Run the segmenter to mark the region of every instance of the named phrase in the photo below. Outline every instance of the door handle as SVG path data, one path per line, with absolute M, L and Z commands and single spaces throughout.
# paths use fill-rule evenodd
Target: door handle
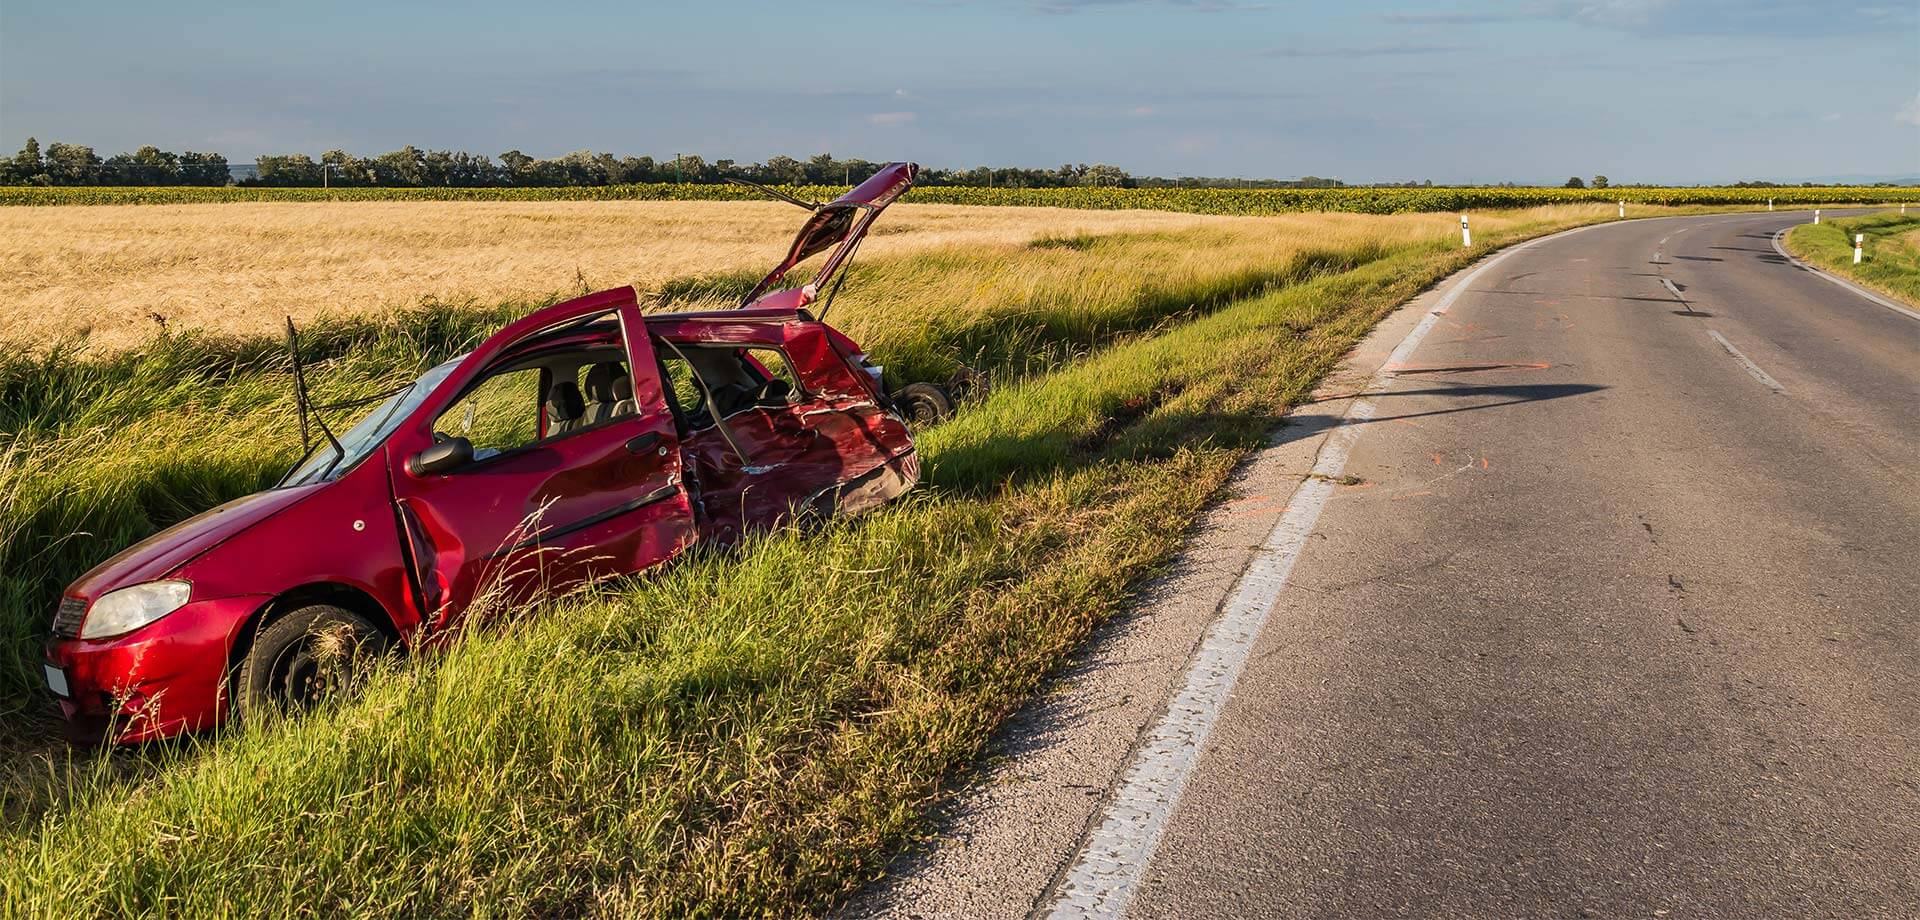
M 631 453 L 636 455 L 651 452 L 660 446 L 663 437 L 657 432 L 647 432 L 631 439 L 626 442 L 626 449 Z

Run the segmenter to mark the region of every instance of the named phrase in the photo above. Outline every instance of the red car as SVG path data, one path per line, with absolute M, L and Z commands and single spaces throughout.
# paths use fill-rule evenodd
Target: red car
M 76 736 L 135 741 L 212 727 L 236 712 L 312 703 L 350 663 L 394 645 L 420 646 L 448 636 L 468 612 L 659 565 L 698 541 L 721 542 L 798 517 L 854 514 L 900 495 L 918 479 L 918 461 L 906 424 L 882 393 L 879 372 L 854 343 L 808 311 L 834 279 L 881 210 L 909 188 L 918 168 L 897 162 L 830 204 L 816 206 L 786 257 L 736 310 L 644 315 L 632 288 L 601 292 L 542 309 L 400 389 L 337 437 L 330 433 L 276 487 L 217 507 L 132 546 L 80 578 L 63 593 L 45 655 L 45 676 Z M 787 271 L 814 254 L 831 251 L 811 284 L 774 290 Z

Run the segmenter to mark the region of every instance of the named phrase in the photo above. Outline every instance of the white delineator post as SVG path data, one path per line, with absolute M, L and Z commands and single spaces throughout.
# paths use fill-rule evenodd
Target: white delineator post
M 1861 264 L 1863 256 L 1864 233 L 1857 233 L 1855 237 L 1854 243 L 1853 264 Z
M 1814 214 L 1813 223 L 1817 225 L 1820 223 L 1821 212 L 1820 209 L 1815 209 Z
M 1463 247 L 1471 248 L 1472 243 L 1468 216 L 1464 214 L 1460 218 L 1463 244 Z
M 1774 199 L 1769 197 L 1768 202 L 1768 208 L 1770 212 L 1775 210 L 1774 205 Z
M 1619 200 L 1619 210 L 1618 214 L 1620 218 L 1624 218 L 1625 214 L 1624 209 L 1624 200 Z

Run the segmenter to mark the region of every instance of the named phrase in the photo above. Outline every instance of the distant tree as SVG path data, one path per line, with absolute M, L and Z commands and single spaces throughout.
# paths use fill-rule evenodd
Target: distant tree
M 1569 178 L 1563 187 L 1571 189 L 1582 189 L 1586 187 L 1586 183 L 1579 176 Z
M 1118 167 L 1107 164 L 1095 164 L 1084 169 L 1084 183 L 1089 185 L 1118 187 L 1122 185 L 1128 177 L 1125 172 Z
M 1609 187 L 1609 179 L 1604 175 L 1596 174 L 1592 179 L 1590 183 L 1591 187 L 1595 189 L 1604 189 Z
M 203 153 L 187 150 L 180 155 L 180 180 L 183 184 L 202 186 L 223 186 L 229 184 L 232 180 L 228 162 L 223 155 L 215 153 Z
M 44 166 L 46 174 L 54 185 L 85 185 L 98 183 L 102 162 L 90 146 L 55 142 L 49 144 L 46 149 Z
M 287 155 L 263 155 L 256 158 L 257 183 L 264 186 L 317 186 L 322 184 L 320 165 L 306 154 Z
M 179 158 L 170 152 L 160 150 L 152 145 L 146 145 L 131 154 L 123 153 L 117 154 L 104 161 L 101 170 L 101 180 L 108 183 L 126 185 L 171 185 L 180 183 Z
M 397 186 L 418 187 L 426 184 L 424 152 L 410 144 L 399 150 L 380 155 L 373 160 L 373 168 L 379 184 L 385 186 Z
M 777 184 L 803 184 L 807 178 L 805 165 L 792 157 L 777 155 L 766 160 L 762 172 L 762 177 L 765 181 Z
M 510 173 L 519 173 L 527 169 L 535 159 L 515 149 L 500 154 L 501 165 Z
M 47 180 L 41 148 L 36 138 L 29 137 L 19 152 L 10 160 L 5 163 L 5 181 L 9 184 L 44 184 Z

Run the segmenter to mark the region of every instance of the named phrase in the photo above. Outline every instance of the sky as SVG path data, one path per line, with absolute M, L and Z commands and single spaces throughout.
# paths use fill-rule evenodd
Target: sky
M 384 152 L 403 146 L 553 156 L 580 149 L 667 158 L 682 152 L 745 161 L 820 153 L 950 167 L 1110 162 L 1135 174 L 1539 183 L 1604 173 L 1615 182 L 1677 183 L 1920 174 L 1920 5 L 1908 0 L 1485 0 L 1467 3 L 1253 0 L 895 0 L 888 2 L 535 3 L 524 0 L 371 3 L 0 1 L 0 147 L 12 152 L 28 137 L 90 144 L 104 156 L 143 145 L 219 152 L 240 163 L 264 153 Z

